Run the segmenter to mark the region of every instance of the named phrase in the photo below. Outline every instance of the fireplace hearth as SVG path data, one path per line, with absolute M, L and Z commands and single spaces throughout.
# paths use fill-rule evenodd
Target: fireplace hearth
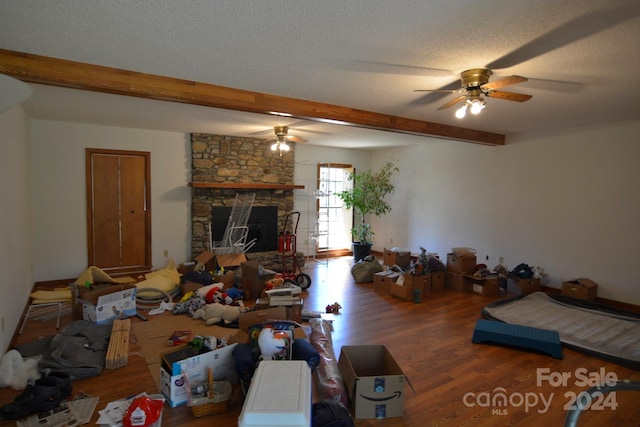
M 277 250 L 278 246 L 278 210 L 277 206 L 253 206 L 247 225 L 249 230 L 247 242 L 257 239 L 255 243 L 248 251 L 249 253 L 256 252 L 263 252 Z M 218 207 L 214 206 L 212 209 L 212 236 L 214 241 L 218 241 L 222 240 L 231 211 L 232 207 Z

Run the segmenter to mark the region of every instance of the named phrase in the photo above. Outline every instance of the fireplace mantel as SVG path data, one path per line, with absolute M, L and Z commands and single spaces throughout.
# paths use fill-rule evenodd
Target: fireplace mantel
M 284 184 L 275 184 L 253 183 L 216 183 L 196 182 L 192 182 L 188 185 L 194 188 L 225 189 L 245 189 L 268 190 L 286 190 L 305 189 L 304 185 Z

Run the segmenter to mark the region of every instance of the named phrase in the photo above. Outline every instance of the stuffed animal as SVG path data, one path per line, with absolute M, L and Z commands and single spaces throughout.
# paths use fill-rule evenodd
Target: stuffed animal
M 197 295 L 205 299 L 208 304 L 214 303 L 231 304 L 240 299 L 242 299 L 243 295 L 241 291 L 235 288 L 222 289 L 223 283 L 216 283 L 211 285 L 205 286 L 196 290 Z
M 343 307 L 337 302 L 336 302 L 333 304 L 327 305 L 326 308 L 326 313 L 330 313 L 339 314 L 339 310 Z
M 265 282 L 265 286 L 262 292 L 262 297 L 266 297 L 267 295 L 265 291 L 270 290 L 276 287 L 280 286 L 284 283 L 284 279 L 280 277 L 276 277 L 271 279 L 270 279 Z
M 195 311 L 193 318 L 196 319 L 204 319 L 206 325 L 211 325 L 223 322 L 228 324 L 238 320 L 240 314 L 247 311 L 247 307 L 233 306 L 217 303 L 213 303 L 206 305 L 200 309 Z
M 258 343 L 260 350 L 262 360 L 273 360 L 275 356 L 286 348 L 287 343 L 285 335 L 275 334 L 273 328 L 269 327 L 264 327 L 260 332 L 258 339 Z

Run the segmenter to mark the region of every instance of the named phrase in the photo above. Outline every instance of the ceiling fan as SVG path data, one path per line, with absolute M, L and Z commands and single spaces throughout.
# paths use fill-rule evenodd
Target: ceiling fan
M 521 102 L 529 100 L 532 96 L 530 95 L 496 90 L 503 87 L 526 82 L 527 78 L 514 75 L 502 78 L 493 82 L 489 82 L 492 71 L 485 68 L 477 68 L 463 71 L 460 75 L 461 85 L 461 89 L 449 90 L 414 90 L 414 92 L 435 92 L 464 93 L 439 107 L 438 110 L 442 110 L 463 102 L 463 105 L 456 112 L 456 117 L 461 118 L 465 117 L 467 109 L 473 114 L 478 114 L 485 106 L 484 97 L 489 97 L 512 101 Z
M 289 151 L 290 147 L 286 142 L 292 142 L 296 143 L 307 142 L 307 140 L 303 138 L 296 136 L 289 136 L 288 134 L 289 126 L 274 126 L 274 132 L 277 138 L 274 143 L 270 147 L 273 152 L 278 152 L 281 157 L 284 153 Z

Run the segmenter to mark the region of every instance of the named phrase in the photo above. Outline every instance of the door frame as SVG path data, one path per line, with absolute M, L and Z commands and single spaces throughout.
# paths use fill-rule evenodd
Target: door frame
M 92 160 L 94 155 L 132 156 L 136 157 L 140 157 L 144 158 L 145 202 L 145 266 L 117 267 L 105 268 L 103 269 L 115 275 L 119 273 L 128 273 L 136 271 L 146 271 L 151 269 L 152 265 L 151 229 L 151 175 L 150 152 L 123 150 L 85 148 L 86 174 L 86 195 L 87 203 L 86 208 L 87 230 L 87 247 L 88 265 L 91 266 L 95 265 L 94 239 L 93 224 L 93 164 Z

